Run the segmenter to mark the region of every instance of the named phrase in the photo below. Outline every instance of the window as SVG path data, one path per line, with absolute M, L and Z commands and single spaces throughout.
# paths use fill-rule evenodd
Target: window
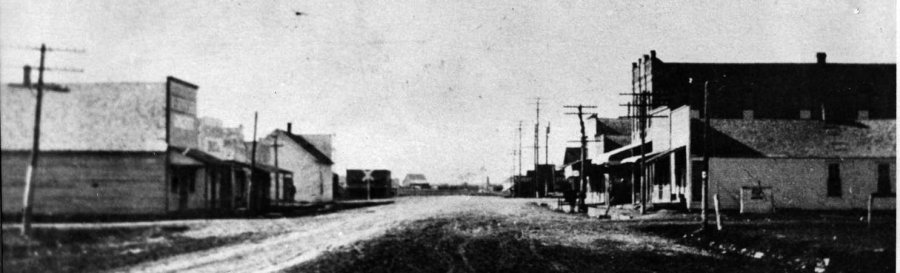
M 841 186 L 840 169 L 839 164 L 829 164 L 828 167 L 827 193 L 827 197 L 841 197 L 842 193 L 841 190 Z
M 800 119 L 810 119 L 811 117 L 811 111 L 809 110 L 800 110 Z
M 878 171 L 877 190 L 877 194 L 887 194 L 891 193 L 890 164 L 878 164 L 877 173 Z
M 207 140 L 208 147 L 208 151 L 213 152 L 219 152 L 219 146 L 217 142 L 215 141 L 209 140 L 208 142 Z
M 869 111 L 867 110 L 859 110 L 858 112 L 857 119 L 860 120 L 865 120 L 869 119 Z

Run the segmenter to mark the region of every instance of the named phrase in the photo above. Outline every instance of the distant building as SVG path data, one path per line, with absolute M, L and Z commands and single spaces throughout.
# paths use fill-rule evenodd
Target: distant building
M 198 134 L 199 147 L 207 153 L 223 160 L 232 160 L 242 162 L 249 162 L 248 153 L 244 143 L 243 126 L 233 127 L 234 128 L 224 127 L 220 119 L 209 117 L 201 117 L 199 120 L 199 136 Z
M 391 184 L 392 179 L 390 170 L 372 170 L 348 169 L 346 175 L 347 189 L 346 187 L 347 198 L 354 199 L 379 198 L 388 198 L 393 196 L 393 188 Z
M 68 92 L 45 92 L 41 122 L 40 157 L 34 183 L 33 213 L 43 215 L 153 215 L 211 209 L 208 193 L 211 184 L 218 183 L 207 175 L 211 165 L 219 163 L 217 158 L 199 150 L 196 111 L 197 86 L 171 76 L 163 83 L 87 83 L 67 84 Z M 21 212 L 24 176 L 32 143 L 35 98 L 32 90 L 21 85 L 1 85 L 0 90 L 0 133 L 2 137 L 2 214 L 15 214 Z
M 292 180 L 292 173 L 282 168 L 277 168 L 262 161 L 256 162 L 255 170 L 250 159 L 253 151 L 253 142 L 244 142 L 243 127 L 228 128 L 223 126 L 221 121 L 215 118 L 205 117 L 200 119 L 199 133 L 198 138 L 200 150 L 218 158 L 221 162 L 211 167 L 208 175 L 221 183 L 212 184 L 207 197 L 213 207 L 233 210 L 245 208 L 250 208 L 247 189 L 252 186 L 254 197 L 253 209 L 262 210 L 273 205 L 288 201 L 284 198 L 282 193 L 291 190 L 282 188 L 283 183 L 278 180 L 287 181 Z M 269 145 L 265 143 L 257 143 L 257 158 L 267 155 Z
M 406 175 L 401 185 L 405 187 L 425 189 L 430 189 L 431 187 L 426 178 L 424 174 L 419 174 L 411 173 Z

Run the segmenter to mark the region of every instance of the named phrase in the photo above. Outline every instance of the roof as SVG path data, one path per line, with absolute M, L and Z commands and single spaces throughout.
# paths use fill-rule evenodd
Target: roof
M 815 158 L 872 157 L 886 158 L 895 157 L 896 151 L 895 139 L 896 133 L 896 119 L 850 121 L 839 123 L 816 120 L 769 120 L 715 119 L 711 121 L 713 129 L 710 133 L 711 145 L 711 155 L 722 157 L 811 157 Z M 692 131 L 697 132 L 692 135 L 692 154 L 702 154 L 702 130 L 704 122 L 694 119 L 692 123 Z
M 579 147 L 567 147 L 565 151 L 564 162 L 563 160 L 563 165 L 568 165 L 577 161 L 581 161 L 581 148 Z
M 672 108 L 688 104 L 702 109 L 703 84 L 709 81 L 709 101 L 716 102 L 709 107 L 715 118 L 741 118 L 744 109 L 756 109 L 755 117 L 760 118 L 782 119 L 797 118 L 799 109 L 823 105 L 828 109 L 831 118 L 852 119 L 857 118 L 857 110 L 867 110 L 871 119 L 896 119 L 896 64 L 804 63 L 699 63 L 665 62 L 655 58 L 652 64 L 653 94 L 653 106 L 667 105 Z
M 423 175 L 425 174 L 407 174 L 405 178 L 405 180 L 426 180 L 426 177 Z
M 627 118 L 596 118 L 596 135 L 619 136 L 630 136 L 631 130 L 632 120 Z
M 632 139 L 630 135 L 614 135 L 612 136 L 606 136 L 606 139 L 615 144 L 616 145 L 608 145 L 609 148 L 615 149 L 621 147 L 626 146 L 630 144 Z
M 288 136 L 289 138 L 311 154 L 316 158 L 318 162 L 325 164 L 335 164 L 330 158 L 317 148 L 310 142 L 301 135 L 296 135 L 285 131 L 279 130 L 275 130 Z
M 45 92 L 42 104 L 40 149 L 44 151 L 167 151 L 165 107 L 166 85 L 163 81 L 158 83 L 83 83 L 63 84 L 71 90 L 67 92 Z M 35 96 L 35 91 L 22 87 L 11 86 L 4 84 L 0 87 L 0 146 L 4 150 L 31 150 L 33 133 Z

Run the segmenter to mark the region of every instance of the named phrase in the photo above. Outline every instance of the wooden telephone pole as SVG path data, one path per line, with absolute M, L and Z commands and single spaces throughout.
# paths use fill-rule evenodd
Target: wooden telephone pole
M 578 111 L 574 113 L 565 113 L 568 115 L 577 115 L 579 119 L 581 137 L 580 141 L 581 145 L 580 149 L 581 153 L 580 160 L 579 183 L 580 184 L 577 188 L 578 196 L 578 206 L 579 210 L 585 209 L 586 186 L 586 176 L 585 172 L 587 144 L 588 140 L 586 134 L 584 120 L 584 108 L 592 109 L 598 107 L 584 105 L 578 104 L 580 105 L 567 105 L 563 108 L 574 108 Z M 594 112 L 589 114 L 595 114 Z
M 533 181 L 532 185 L 534 186 L 535 194 L 535 198 L 540 198 L 542 195 L 540 187 L 538 186 L 539 180 L 540 174 L 539 176 L 540 154 L 539 139 L 540 117 L 540 99 L 539 96 L 536 100 L 536 121 L 534 129 L 534 164 Z
M 255 212 L 255 206 L 253 202 L 257 200 L 253 196 L 254 192 L 253 189 L 254 185 L 253 181 L 256 175 L 257 134 L 258 112 L 254 112 L 254 119 L 253 138 L 251 156 L 251 172 L 247 192 L 247 203 L 248 211 L 252 216 Z
M 23 195 L 22 226 L 21 235 L 28 237 L 31 233 L 32 206 L 34 193 L 34 184 L 39 160 L 40 128 L 43 95 L 45 90 L 49 91 L 68 92 L 68 89 L 57 86 L 44 86 L 44 71 L 50 69 L 45 67 L 45 57 L 47 52 L 52 51 L 66 51 L 74 53 L 84 53 L 84 50 L 62 49 L 49 48 L 43 43 L 40 48 L 30 48 L 40 50 L 40 61 L 38 71 L 38 82 L 36 86 L 31 85 L 30 81 L 23 83 L 26 88 L 35 88 L 37 92 L 36 97 L 32 149 L 29 156 L 29 164 L 26 169 L 24 190 Z M 81 69 L 52 69 L 54 70 L 72 72 L 81 72 Z M 25 78 L 30 79 L 30 66 L 25 66 Z
M 522 121 L 519 121 L 518 134 L 519 143 L 518 144 L 518 169 L 517 176 L 520 176 L 522 173 Z

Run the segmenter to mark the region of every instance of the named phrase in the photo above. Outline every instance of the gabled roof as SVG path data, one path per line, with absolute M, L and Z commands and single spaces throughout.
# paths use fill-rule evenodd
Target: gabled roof
M 896 153 L 895 137 L 896 133 L 896 120 L 891 119 L 879 120 L 862 120 L 837 123 L 817 120 L 752 120 L 730 119 L 715 119 L 711 121 L 713 129 L 710 133 L 712 155 L 723 157 L 791 157 L 836 158 L 870 157 L 883 158 L 895 157 Z M 701 120 L 692 120 L 692 140 L 693 154 L 702 154 L 702 132 L 704 125 Z
M 330 165 L 334 163 L 330 158 L 317 148 L 310 142 L 300 135 L 296 135 L 285 131 L 280 130 L 276 130 L 276 133 L 280 133 L 285 135 L 289 137 L 289 138 L 311 154 L 316 158 L 318 162 Z
M 44 92 L 41 119 L 41 150 L 46 151 L 167 151 L 165 107 L 166 83 L 159 83 L 81 83 L 63 84 L 71 90 L 67 92 Z M 0 145 L 3 150 L 31 150 L 34 119 L 35 91 L 23 87 L 4 84 L 0 86 Z

